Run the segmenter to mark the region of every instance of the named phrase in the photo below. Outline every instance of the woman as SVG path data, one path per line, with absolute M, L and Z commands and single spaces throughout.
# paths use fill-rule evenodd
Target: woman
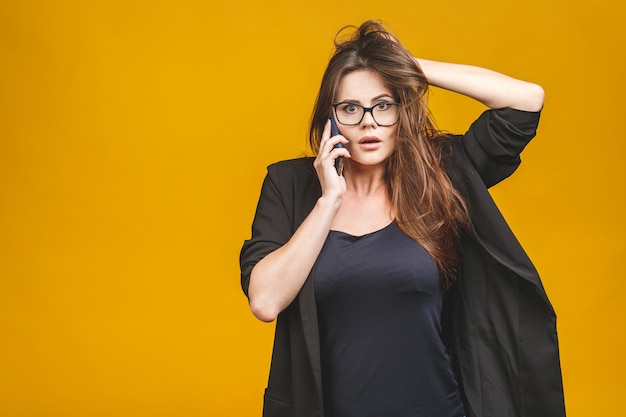
M 486 189 L 510 175 L 520 163 L 519 154 L 535 133 L 544 96 L 541 87 L 481 68 L 416 59 L 376 21 L 364 22 L 349 39 L 338 43 L 326 70 L 313 113 L 309 142 L 318 156 L 270 165 L 261 193 L 250 240 L 246 241 L 241 252 L 242 284 L 254 315 L 266 323 L 278 318 L 270 376 L 264 403 L 264 416 L 455 417 L 564 416 L 564 410 L 554 313 L 536 272 L 491 200 Z M 482 114 L 464 136 L 451 136 L 436 131 L 429 117 L 424 96 L 430 84 L 477 99 L 491 109 Z M 339 134 L 331 136 L 330 115 L 338 122 Z M 335 169 L 340 157 L 342 169 Z

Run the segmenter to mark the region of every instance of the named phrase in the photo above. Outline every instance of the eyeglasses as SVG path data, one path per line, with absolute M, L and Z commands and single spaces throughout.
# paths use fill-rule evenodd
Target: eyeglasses
M 399 119 L 399 103 L 381 101 L 370 107 L 365 107 L 359 104 L 350 102 L 341 102 L 332 104 L 338 122 L 343 125 L 352 126 L 360 124 L 368 111 L 378 126 L 391 126 L 397 123 Z

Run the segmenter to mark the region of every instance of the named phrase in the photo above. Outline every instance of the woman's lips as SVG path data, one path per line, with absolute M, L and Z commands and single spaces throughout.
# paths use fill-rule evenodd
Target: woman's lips
M 366 136 L 361 138 L 358 142 L 359 146 L 363 149 L 368 150 L 373 150 L 378 149 L 380 145 L 382 142 L 378 137 L 374 136 Z

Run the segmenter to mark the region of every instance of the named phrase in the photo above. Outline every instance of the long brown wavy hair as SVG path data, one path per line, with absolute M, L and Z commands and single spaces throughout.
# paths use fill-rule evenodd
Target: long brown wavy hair
M 312 151 L 318 152 L 323 129 L 328 119 L 339 83 L 346 74 L 359 70 L 370 70 L 380 74 L 400 105 L 400 113 L 395 150 L 387 161 L 385 179 L 389 195 L 396 214 L 396 222 L 402 231 L 422 245 L 437 265 L 443 286 L 447 287 L 455 280 L 459 258 L 459 243 L 462 231 L 469 228 L 469 219 L 465 203 L 459 193 L 455 190 L 442 166 L 445 134 L 435 128 L 426 104 L 428 85 L 426 77 L 410 52 L 406 49 L 377 21 L 367 21 L 357 28 L 348 27 L 341 30 L 335 39 L 335 51 L 323 76 L 320 89 L 316 100 L 310 125 L 309 140 Z M 346 36 L 346 30 L 350 28 L 354 31 Z

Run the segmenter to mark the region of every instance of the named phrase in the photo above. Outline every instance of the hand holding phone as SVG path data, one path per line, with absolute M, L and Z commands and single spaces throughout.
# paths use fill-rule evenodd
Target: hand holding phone
M 330 116 L 331 128 L 331 137 L 339 134 L 339 131 L 334 117 L 332 113 L 332 111 Z M 340 155 L 335 161 L 335 167 L 337 171 L 338 175 L 342 175 L 343 163 L 342 158 Z M 336 148 L 343 148 L 343 146 L 340 142 L 333 146 Z

